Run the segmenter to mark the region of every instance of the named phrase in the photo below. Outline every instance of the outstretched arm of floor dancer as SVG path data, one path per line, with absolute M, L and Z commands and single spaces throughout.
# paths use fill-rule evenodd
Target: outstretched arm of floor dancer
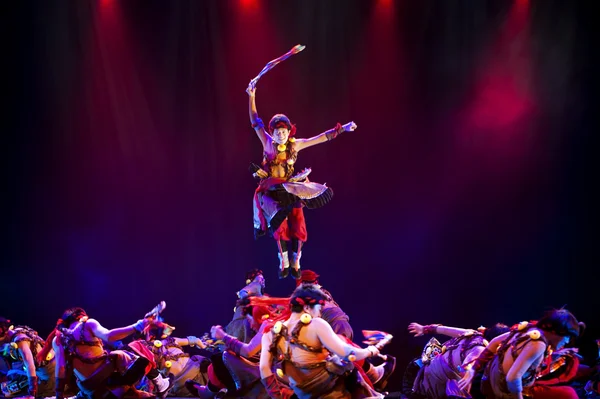
M 338 123 L 335 127 L 324 132 L 316 136 L 310 138 L 302 139 L 296 139 L 295 144 L 296 152 L 301 150 L 315 145 L 324 143 L 332 140 L 342 133 L 347 131 L 351 131 L 356 130 L 357 126 L 354 122 L 350 122 L 343 125 Z
M 129 326 L 109 330 L 102 326 L 97 320 L 93 319 L 89 319 L 85 325 L 94 335 L 100 339 L 105 342 L 112 342 L 120 340 L 129 336 L 137 332 L 141 332 L 146 326 L 150 321 L 147 319 L 143 319 L 139 320 L 135 323 Z
M 180 338 L 174 337 L 175 344 L 181 346 L 196 346 L 201 349 L 206 349 L 206 344 L 200 339 L 194 336 L 189 336 L 185 338 Z
M 476 332 L 473 330 L 454 327 L 444 326 L 440 324 L 421 325 L 421 324 L 415 322 L 409 323 L 408 329 L 409 333 L 414 334 L 415 337 L 417 337 L 429 334 L 437 334 L 444 335 L 452 337 L 457 337 L 462 335 L 468 332 Z
M 325 321 L 319 318 L 316 318 L 311 320 L 311 325 L 314 325 L 317 335 L 323 346 L 333 353 L 343 358 L 346 358 L 352 354 L 357 358 L 354 360 L 361 360 L 366 358 L 375 356 L 379 354 L 379 349 L 375 346 L 371 345 L 366 348 L 358 348 L 350 345 L 339 337 L 333 330 L 331 326 Z
M 253 87 L 251 83 L 246 90 L 246 91 L 249 96 L 249 115 L 251 124 L 265 149 L 272 140 L 269 134 L 265 131 L 264 122 L 259 118 L 256 105 L 256 87 Z
M 249 358 L 258 353 L 261 349 L 261 344 L 262 336 L 266 327 L 271 325 L 269 322 L 263 322 L 257 334 L 247 343 L 243 343 L 233 336 L 226 334 L 222 327 L 219 325 L 211 327 L 211 336 L 215 339 L 223 341 L 227 347 L 238 355 L 244 357 Z

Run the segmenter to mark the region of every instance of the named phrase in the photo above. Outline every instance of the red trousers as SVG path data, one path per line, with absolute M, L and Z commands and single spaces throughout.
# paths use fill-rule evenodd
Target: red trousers
M 273 236 L 277 241 L 281 240 L 288 241 L 295 239 L 303 242 L 307 242 L 307 231 L 302 207 L 294 207 L 291 212 L 275 232 Z

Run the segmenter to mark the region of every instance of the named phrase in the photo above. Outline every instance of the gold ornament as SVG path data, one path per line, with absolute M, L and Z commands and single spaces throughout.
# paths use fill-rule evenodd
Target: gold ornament
M 541 336 L 540 331 L 536 330 L 532 330 L 527 333 L 530 338 L 534 340 L 538 340 Z
M 273 327 L 273 331 L 275 334 L 279 334 L 281 331 L 283 325 L 281 321 L 277 321 Z
M 276 373 L 279 378 L 283 378 L 284 377 L 284 373 L 282 369 L 278 368 L 276 371 Z
M 297 140 L 293 137 L 290 137 L 288 141 L 292 143 L 293 143 Z
M 523 321 L 521 322 L 520 322 L 517 328 L 518 331 L 522 331 L 523 330 L 527 327 L 529 323 L 527 321 Z
M 286 146 L 285 144 L 280 144 L 277 146 L 277 150 L 280 152 L 281 152 L 285 151 L 287 147 Z
M 156 348 L 159 348 L 163 346 L 162 341 L 158 340 L 155 340 L 153 344 Z
M 172 362 L 170 361 L 166 361 L 164 365 L 165 365 L 166 368 L 171 368 L 172 366 Z
M 311 314 L 305 313 L 301 315 L 300 320 L 302 323 L 307 324 L 311 322 L 312 318 Z

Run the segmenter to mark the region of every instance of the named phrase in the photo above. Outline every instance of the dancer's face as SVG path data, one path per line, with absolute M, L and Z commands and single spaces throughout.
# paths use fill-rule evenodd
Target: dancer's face
M 568 336 L 563 337 L 561 336 L 556 344 L 556 350 L 559 350 L 563 348 L 569 343 L 570 339 L 570 337 Z
M 543 333 L 544 335 L 555 350 L 559 350 L 563 348 L 568 344 L 570 340 L 570 336 L 563 336 L 550 332 L 544 331 Z
M 289 135 L 290 131 L 286 128 L 285 127 L 282 127 L 274 129 L 273 133 L 273 137 L 274 141 L 278 144 L 284 144 L 287 142 Z

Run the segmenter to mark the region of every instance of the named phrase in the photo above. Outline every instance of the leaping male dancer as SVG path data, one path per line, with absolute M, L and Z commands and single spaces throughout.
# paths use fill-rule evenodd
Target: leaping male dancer
M 254 219 L 255 237 L 263 236 L 267 231 L 276 239 L 280 259 L 279 277 L 284 278 L 289 275 L 291 266 L 291 273 L 294 278 L 300 278 L 300 261 L 303 245 L 307 239 L 307 233 L 303 211 L 303 206 L 311 209 L 323 206 L 331 200 L 334 191 L 325 185 L 307 181 L 307 177 L 311 169 L 306 169 L 298 175 L 293 174 L 298 152 L 314 145 L 324 143 L 333 139 L 343 132 L 356 130 L 357 126 L 353 121 L 343 125 L 339 123 L 333 128 L 309 139 L 295 139 L 296 127 L 285 114 L 277 114 L 272 117 L 267 127 L 268 133 L 263 122 L 258 116 L 256 105 L 256 85 L 259 78 L 280 62 L 304 49 L 304 46 L 297 45 L 286 54 L 268 63 L 258 76 L 251 81 L 248 87 L 250 121 L 263 146 L 263 156 L 262 167 L 256 166 L 253 170 L 255 177 L 261 179 L 254 198 Z M 291 257 L 288 250 L 292 251 Z

